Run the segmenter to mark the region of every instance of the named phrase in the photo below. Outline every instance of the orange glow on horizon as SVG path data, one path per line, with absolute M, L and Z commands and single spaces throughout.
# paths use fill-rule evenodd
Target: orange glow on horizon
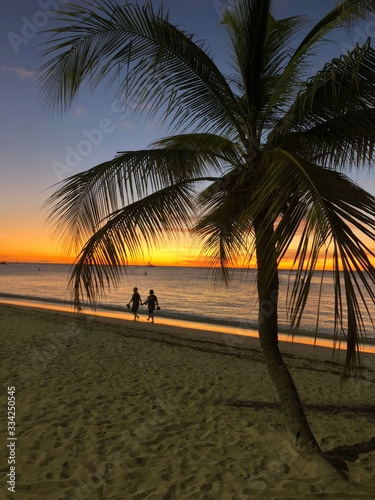
M 0 261 L 11 262 L 46 263 L 54 263 L 73 264 L 75 257 L 73 254 L 65 254 L 51 242 L 51 238 L 44 234 L 40 236 L 38 231 L 31 230 L 22 232 L 22 236 L 14 234 L 0 234 Z M 175 242 L 167 244 L 162 248 L 155 249 L 150 252 L 146 252 L 138 259 L 128 262 L 129 265 L 134 265 L 147 266 L 149 261 L 151 265 L 160 266 L 207 267 L 212 267 L 209 259 L 199 254 L 198 249 L 191 244 L 191 240 L 186 237 L 183 243 L 176 244 Z M 280 270 L 291 270 L 294 266 L 295 247 L 292 244 L 290 248 L 285 254 L 279 266 Z M 328 259 L 324 265 L 324 258 L 318 259 L 316 270 L 321 270 L 325 267 L 326 270 L 332 270 L 332 260 Z M 239 256 L 237 260 L 238 265 L 233 267 L 248 267 L 245 260 Z M 249 267 L 256 268 L 256 262 L 254 258 Z M 375 265 L 375 259 L 370 257 L 371 264 Z
M 154 251 L 150 257 L 143 257 L 139 259 L 128 262 L 128 265 L 143 266 L 147 266 L 149 262 L 151 266 L 164 266 L 201 267 L 212 267 L 212 263 L 203 256 L 189 252 L 173 251 L 173 249 L 166 248 Z M 17 252 L 12 255 L 0 256 L 0 261 L 5 261 L 10 263 L 14 262 L 37 263 L 73 264 L 75 257 L 71 255 L 65 255 L 57 251 L 53 252 L 50 248 L 50 252 Z M 284 258 L 279 266 L 279 270 L 289 270 L 293 268 L 293 259 Z M 244 267 L 256 268 L 256 261 L 254 260 L 249 267 L 239 260 L 237 266 L 229 266 L 231 267 L 246 268 Z M 320 270 L 324 268 L 318 265 L 316 269 Z M 326 270 L 330 270 L 330 266 L 326 266 Z
M 149 263 L 153 266 L 171 266 L 194 267 L 213 267 L 208 258 L 195 253 L 188 249 L 182 250 L 169 247 L 169 248 L 160 249 L 153 251 L 149 257 L 144 256 L 138 259 L 128 262 L 128 265 L 145 266 Z M 9 263 L 15 262 L 38 263 L 73 264 L 76 256 L 65 254 L 57 250 L 54 251 L 51 247 L 47 249 L 41 248 L 40 250 L 31 247 L 28 252 L 26 247 L 24 251 L 8 252 L 4 252 L 4 248 L 0 248 L 0 260 Z M 293 258 L 289 258 L 285 256 L 279 265 L 279 270 L 289 270 L 295 268 Z M 324 268 L 328 271 L 333 269 L 330 261 L 324 265 L 323 259 L 318 261 L 316 270 L 321 270 Z M 237 266 L 230 266 L 241 268 L 245 267 L 256 268 L 256 260 L 252 261 L 250 266 L 245 265 L 239 258 Z M 371 263 L 375 266 L 375 259 L 370 259 Z
M 59 249 L 52 246 L 51 241 L 47 238 L 29 238 L 26 234 L 21 243 L 15 239 L 0 239 L 0 261 L 10 262 L 43 263 L 70 264 L 74 262 L 76 255 L 64 253 Z M 129 265 L 136 265 L 145 266 L 149 263 L 156 266 L 174 266 L 197 267 L 208 267 L 208 261 L 197 252 L 193 252 L 190 247 L 175 247 L 171 245 L 164 248 L 156 249 L 149 254 L 143 256 L 138 259 L 128 262 Z

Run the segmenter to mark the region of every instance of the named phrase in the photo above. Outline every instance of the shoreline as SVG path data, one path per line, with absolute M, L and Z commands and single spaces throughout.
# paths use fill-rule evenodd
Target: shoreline
M 186 336 L 190 336 L 194 339 L 202 336 L 220 341 L 224 338 L 226 343 L 240 345 L 245 343 L 260 349 L 258 333 L 256 330 L 228 326 L 217 323 L 209 323 L 175 319 L 160 316 L 155 318 L 155 322 L 152 326 L 154 330 L 164 330 L 168 332 L 177 331 Z M 305 352 L 323 352 L 325 357 L 331 357 L 338 356 L 343 359 L 346 350 L 344 345 L 334 347 L 332 337 L 324 336 L 316 338 L 311 335 L 298 334 L 292 338 L 287 334 L 279 331 L 279 345 L 281 350 L 297 351 L 301 349 Z M 78 314 L 73 311 L 70 305 L 56 302 L 50 302 L 39 300 L 9 299 L 0 296 L 0 305 L 10 305 L 45 311 L 67 314 L 78 319 Z M 102 319 L 120 323 L 137 328 L 148 325 L 147 321 L 134 322 L 130 313 L 98 308 L 95 313 L 87 312 L 85 316 L 90 319 Z M 375 339 L 373 343 L 366 343 L 361 345 L 360 351 L 362 356 L 375 356 Z

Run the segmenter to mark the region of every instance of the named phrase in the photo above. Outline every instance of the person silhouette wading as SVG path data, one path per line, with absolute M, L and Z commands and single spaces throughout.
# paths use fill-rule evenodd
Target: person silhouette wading
M 127 305 L 128 309 L 130 308 L 130 304 L 132 304 L 131 310 L 134 315 L 134 321 L 137 321 L 139 318 L 138 314 L 137 314 L 139 307 L 141 303 L 141 297 L 139 293 L 138 292 L 138 288 L 134 286 L 132 297 L 130 301 Z
M 147 321 L 151 320 L 152 323 L 154 323 L 154 313 L 155 309 L 160 309 L 158 302 L 157 296 L 155 295 L 153 290 L 150 290 L 149 295 L 143 305 L 147 304 L 148 308 L 148 316 Z

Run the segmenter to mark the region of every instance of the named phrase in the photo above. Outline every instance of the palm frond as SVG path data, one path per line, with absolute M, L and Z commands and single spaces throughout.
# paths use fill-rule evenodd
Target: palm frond
M 375 0 L 341 0 L 336 7 L 329 11 L 328 14 L 318 21 L 300 43 L 295 52 L 291 60 L 291 64 L 295 64 L 297 61 L 310 55 L 315 46 L 325 40 L 326 35 L 337 29 L 341 29 L 346 26 L 348 27 L 369 15 L 370 13 L 375 12 Z
M 255 251 L 252 214 L 249 208 L 248 196 L 252 186 L 252 175 L 251 171 L 244 169 L 242 165 L 238 165 L 223 176 L 212 183 L 201 192 L 197 200 L 201 213 L 199 220 L 191 230 L 197 237 L 197 242 L 203 254 L 209 257 L 209 261 L 212 267 L 218 270 L 217 274 L 221 274 L 227 284 L 229 280 L 229 269 L 235 267 L 246 267 L 250 265 Z
M 181 152 L 183 154 L 189 154 L 189 150 L 199 157 L 203 165 L 207 165 L 207 168 L 213 168 L 217 171 L 221 171 L 224 163 L 235 164 L 241 163 L 244 151 L 241 145 L 231 140 L 224 136 L 220 135 L 205 133 L 196 133 L 192 134 L 175 135 L 158 140 L 153 143 L 151 147 L 168 152 L 169 151 Z M 180 163 L 185 164 L 190 162 L 190 159 L 182 158 Z
M 236 63 L 236 70 L 241 74 L 245 97 L 246 95 L 248 107 L 258 109 L 261 77 L 266 61 L 263 60 L 265 51 L 264 52 L 265 39 L 267 35 L 271 0 L 255 0 L 247 1 L 238 2 L 231 10 L 226 10 L 222 21 L 228 26 L 232 41 L 234 53 L 233 59 Z
M 245 109 L 252 109 L 254 116 L 249 116 L 249 122 L 257 120 L 257 114 L 262 111 L 263 121 L 267 123 L 267 117 L 279 109 L 283 109 L 286 103 L 291 101 L 296 91 L 296 84 L 300 83 L 297 77 L 302 71 L 301 64 L 295 67 L 295 72 L 289 74 L 289 80 L 285 79 L 285 69 L 290 58 L 290 46 L 301 31 L 303 23 L 302 18 L 297 16 L 279 20 L 275 20 L 270 12 L 271 2 L 259 0 L 238 2 L 236 6 L 225 12 L 223 21 L 228 27 L 231 37 L 233 49 L 233 65 L 236 73 L 241 75 L 242 92 L 245 97 Z M 283 79 L 283 86 L 279 85 L 280 79 Z
M 371 163 L 374 155 L 375 127 L 375 96 L 373 91 L 375 83 L 375 52 L 367 42 L 362 48 L 358 46 L 351 52 L 327 64 L 313 77 L 305 85 L 284 119 L 284 125 L 278 127 L 273 136 L 275 141 L 284 141 L 283 145 L 288 149 L 288 142 L 293 150 L 306 157 L 325 166 L 341 169 Z
M 375 9 L 375 0 L 338 0 L 336 9 L 334 9 L 334 12 L 338 11 L 338 15 L 341 16 L 341 21 L 339 18 L 337 22 L 337 27 L 339 28 L 342 26 L 347 29 L 349 29 L 358 23 L 362 20 L 367 18 L 369 14 L 374 13 Z
M 194 192 L 188 182 L 178 184 L 162 189 L 124 207 L 109 216 L 88 240 L 75 261 L 70 280 L 74 306 L 76 310 L 82 310 L 87 303 L 94 309 L 98 302 L 112 286 L 117 286 L 123 272 L 123 266 L 127 265 L 129 259 L 136 259 L 142 256 L 145 249 L 157 246 L 168 238 L 176 238 L 180 232 L 188 229 L 195 214 L 194 207 Z
M 67 179 L 46 202 L 45 207 L 50 209 L 48 221 L 54 228 L 53 236 L 69 252 L 81 247 L 101 225 L 103 220 L 117 210 L 154 192 L 187 179 L 193 184 L 211 179 L 213 174 L 223 171 L 226 162 L 239 157 L 238 149 L 228 140 L 208 134 L 190 134 L 161 140 L 154 144 L 154 149 L 134 151 L 120 153 L 112 160 L 101 164 Z
M 109 85 L 114 84 L 119 78 L 117 96 L 131 103 L 135 113 L 148 111 L 152 117 L 159 116 L 164 120 L 168 118 L 170 128 L 186 130 L 190 127 L 211 132 L 239 130 L 236 115 L 236 100 L 226 80 L 202 46 L 194 42 L 191 36 L 173 26 L 161 11 L 155 13 L 149 3 L 143 8 L 138 5 L 128 4 L 116 6 L 109 0 L 98 3 L 87 2 L 87 7 L 73 6 L 67 17 L 60 15 L 60 20 L 70 22 L 68 26 L 47 30 L 54 34 L 42 54 L 50 59 L 40 68 L 39 83 L 46 107 L 63 111 L 70 106 L 79 89 L 85 82 L 93 89 L 111 74 Z M 126 68 L 125 75 L 121 73 Z
M 249 266 L 255 251 L 253 233 L 253 227 L 251 221 L 245 221 L 238 218 L 238 213 L 228 213 L 233 205 L 228 198 L 227 203 L 213 207 L 200 217 L 199 222 L 191 229 L 197 238 L 197 244 L 205 258 L 217 277 L 221 276 L 227 285 L 229 282 L 229 273 L 231 268 L 244 267 Z
M 375 12 L 375 0 L 343 0 L 316 24 L 313 27 L 304 37 L 296 48 L 290 48 L 289 60 L 285 66 L 281 75 L 275 86 L 270 102 L 274 106 L 278 106 L 278 100 L 287 93 L 290 96 L 290 85 L 294 88 L 303 82 L 301 77 L 306 78 L 311 70 L 311 58 L 320 47 L 328 35 L 339 29 L 365 18 L 370 13 Z M 284 126 L 288 124 L 284 120 Z M 281 127 L 279 123 L 276 127 Z
M 356 363 L 356 348 L 365 338 L 365 333 L 362 311 L 368 312 L 368 301 L 375 303 L 375 269 L 370 260 L 375 254 L 364 242 L 364 238 L 375 240 L 375 198 L 342 174 L 296 158 L 285 152 L 279 152 L 279 157 L 272 157 L 272 168 L 268 168 L 265 176 L 254 197 L 258 202 L 253 208 L 260 213 L 266 208 L 272 214 L 281 214 L 276 226 L 273 238 L 269 243 L 271 249 L 276 248 L 279 260 L 284 256 L 293 238 L 297 237 L 299 242 L 295 254 L 295 264 L 297 274 L 289 303 L 289 309 L 293 331 L 298 330 L 308 296 L 311 281 L 323 252 L 325 263 L 328 258 L 328 249 L 333 253 L 332 262 L 335 309 L 334 314 L 334 334 L 335 342 L 344 336 L 347 346 L 347 353 L 345 367 L 345 374 L 349 373 Z M 344 272 L 344 284 L 341 280 L 340 271 Z

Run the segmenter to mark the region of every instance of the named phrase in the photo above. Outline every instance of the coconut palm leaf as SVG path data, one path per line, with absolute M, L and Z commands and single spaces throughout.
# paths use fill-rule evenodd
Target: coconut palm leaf
M 249 116 L 249 122 L 253 124 L 256 119 L 260 118 L 264 124 L 274 119 L 275 113 L 283 109 L 290 99 L 292 85 L 300 85 L 297 76 L 302 69 L 302 65 L 296 66 L 296 74 L 288 77 L 288 89 L 283 85 L 279 92 L 275 92 L 275 87 L 284 75 L 284 71 L 289 59 L 289 53 L 285 49 L 298 35 L 302 28 L 301 18 L 297 17 L 275 20 L 270 14 L 269 10 L 271 2 L 259 1 L 253 2 L 239 2 L 224 14 L 223 21 L 227 26 L 231 37 L 233 49 L 232 59 L 235 72 L 241 76 L 239 87 L 240 93 L 244 95 L 243 112 L 247 113 L 250 107 L 253 116 Z
M 325 41 L 325 36 L 337 29 L 342 29 L 343 26 L 350 26 L 353 22 L 357 22 L 365 17 L 371 12 L 375 12 L 375 0 L 343 0 L 317 23 L 313 27 L 294 50 L 275 85 L 270 101 L 273 106 L 277 106 L 279 102 L 283 102 L 290 93 L 290 84 L 295 88 L 299 86 L 311 69 L 310 64 L 310 59 Z M 300 19 L 300 24 L 302 23 L 302 19 Z
M 204 190 L 200 194 L 197 201 L 202 214 L 199 220 L 193 227 L 193 233 L 197 235 L 197 243 L 203 255 L 207 256 L 213 269 L 217 269 L 216 276 L 221 275 L 228 284 L 229 280 L 229 268 L 250 265 L 254 252 L 253 229 L 252 218 L 248 213 L 247 187 L 249 173 L 240 165 L 212 183 Z
M 284 140 L 285 148 L 290 141 L 291 148 L 295 151 L 300 147 L 300 154 L 332 168 L 341 168 L 349 166 L 358 166 L 372 161 L 374 149 L 375 125 L 375 97 L 373 92 L 375 81 L 375 52 L 368 43 L 361 47 L 357 47 L 350 53 L 325 65 L 314 77 L 310 78 L 305 87 L 299 94 L 291 108 L 283 119 L 284 125 L 279 124 L 273 135 L 275 142 Z M 288 137 L 288 129 L 292 131 Z
M 182 181 L 190 180 L 191 184 L 213 180 L 225 170 L 225 164 L 239 160 L 239 152 L 235 145 L 230 141 L 222 137 L 209 134 L 188 134 L 163 139 L 155 142 L 152 149 L 119 153 L 113 160 L 105 162 L 86 171 L 72 176 L 62 183 L 60 188 L 47 200 L 46 206 L 53 206 L 48 221 L 54 228 L 53 235 L 67 251 L 76 250 L 82 246 L 101 225 L 102 221 L 122 207 L 141 199 L 154 192 Z
M 80 87 L 86 83 L 93 89 L 109 75 L 113 76 L 109 83 L 119 80 L 117 95 L 130 102 L 135 112 L 147 109 L 153 117 L 160 113 L 163 119 L 168 119 L 170 125 L 185 130 L 192 126 L 201 132 L 205 130 L 213 133 L 231 130 L 236 122 L 236 100 L 228 83 L 204 49 L 193 41 L 191 37 L 170 24 L 167 16 L 161 17 L 162 13 L 155 14 L 151 7 L 128 4 L 120 7 L 107 0 L 102 3 L 86 2 L 84 7 L 75 6 L 66 19 L 63 15 L 61 21 L 69 21 L 69 25 L 64 27 L 64 36 L 60 28 L 49 30 L 55 35 L 48 42 L 43 55 L 53 58 L 41 67 L 39 81 L 46 108 L 65 110 L 70 106 Z M 123 77 L 120 70 L 125 66 L 127 70 Z
M 289 63 L 292 67 L 298 61 L 304 60 L 313 54 L 317 44 L 321 44 L 327 35 L 337 29 L 342 29 L 344 26 L 349 27 L 353 24 L 364 18 L 375 11 L 375 0 L 342 0 L 321 19 L 313 27 L 300 43 Z
M 368 312 L 368 301 L 375 302 L 375 269 L 370 260 L 375 254 L 364 242 L 364 237 L 370 240 L 375 240 L 375 198 L 342 174 L 293 157 L 285 152 L 279 152 L 286 158 L 272 158 L 272 168 L 268 168 L 254 198 L 257 202 L 253 208 L 255 217 L 266 209 L 272 214 L 280 214 L 273 237 L 269 242 L 270 249 L 276 249 L 279 262 L 289 247 L 293 239 L 299 240 L 294 259 L 297 272 L 288 307 L 290 313 L 292 332 L 298 330 L 308 296 L 310 283 L 322 254 L 327 261 L 327 250 L 331 247 L 333 256 L 331 264 L 333 271 L 336 304 L 334 314 L 334 335 L 336 342 L 345 330 L 346 338 L 351 345 L 359 345 L 363 340 L 364 331 L 361 310 Z M 355 350 L 348 349 L 346 363 L 348 371 L 355 367 Z M 344 272 L 344 287 L 339 273 Z M 343 310 L 347 316 L 345 320 Z
M 116 286 L 121 278 L 123 271 L 123 267 L 127 265 L 129 259 L 139 259 L 143 254 L 144 250 L 156 246 L 168 238 L 172 238 L 181 231 L 189 228 L 191 219 L 194 214 L 194 192 L 190 186 L 191 182 L 183 182 L 160 190 L 156 194 L 152 194 L 130 204 L 107 217 L 91 236 L 82 249 L 75 262 L 70 282 L 74 305 L 77 310 L 81 310 L 87 299 L 91 307 L 95 308 L 97 301 L 104 296 L 106 289 L 112 285 Z

